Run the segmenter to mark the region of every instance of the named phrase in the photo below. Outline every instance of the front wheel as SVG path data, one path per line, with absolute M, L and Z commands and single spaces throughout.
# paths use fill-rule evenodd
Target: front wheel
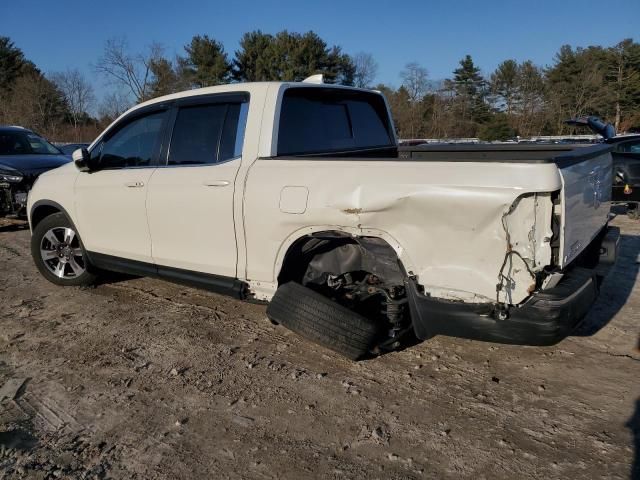
M 63 213 L 56 213 L 45 218 L 35 227 L 31 240 L 31 253 L 37 268 L 45 278 L 56 285 L 65 286 L 85 286 L 95 283 L 96 276 L 88 271 L 88 263 L 87 256 L 80 238 L 73 225 Z

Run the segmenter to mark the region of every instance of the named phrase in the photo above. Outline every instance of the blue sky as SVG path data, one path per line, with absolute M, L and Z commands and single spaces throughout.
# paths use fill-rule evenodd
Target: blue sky
M 0 2 L 0 35 L 8 36 L 46 73 L 77 67 L 85 73 L 95 86 L 99 97 L 106 89 L 103 79 L 93 72 L 92 65 L 100 55 L 106 40 L 115 36 L 127 38 L 132 51 L 140 51 L 154 41 L 163 43 L 169 56 L 183 52 L 183 47 L 194 34 L 207 34 L 223 42 L 227 51 L 232 55 L 242 34 L 247 31 L 258 29 L 271 33 L 285 29 L 302 32 L 312 29 L 330 44 L 339 44 L 347 54 L 362 51 L 372 53 L 380 65 L 376 81 L 398 86 L 400 82 L 399 73 L 407 62 L 415 61 L 426 67 L 434 80 L 448 77 L 464 54 L 470 54 L 485 73 L 490 73 L 503 59 L 531 60 L 542 66 L 551 64 L 555 53 L 563 43 L 577 46 L 612 45 L 629 36 L 640 41 L 640 0 L 554 0 L 520 0 L 396 1 L 377 0 L 363 1 L 247 0 L 243 1 L 149 0 L 112 0 L 99 2 L 71 0 L 16 0 Z

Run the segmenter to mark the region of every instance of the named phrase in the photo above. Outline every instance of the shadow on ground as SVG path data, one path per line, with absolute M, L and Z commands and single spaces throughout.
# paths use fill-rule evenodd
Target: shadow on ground
M 574 336 L 593 336 L 610 322 L 626 303 L 631 293 L 636 281 L 640 267 L 638 260 L 640 253 L 640 235 L 621 235 L 618 256 L 615 264 L 601 286 L 600 297 L 588 315 L 572 334 Z
M 95 283 L 95 287 L 123 282 L 133 280 L 141 277 L 123 273 L 100 270 L 96 273 L 98 273 L 98 277 Z
M 5 225 L 0 225 L 0 233 L 7 232 L 13 232 L 23 230 L 28 230 L 29 226 L 28 223 L 24 222 L 25 223 L 13 223 Z

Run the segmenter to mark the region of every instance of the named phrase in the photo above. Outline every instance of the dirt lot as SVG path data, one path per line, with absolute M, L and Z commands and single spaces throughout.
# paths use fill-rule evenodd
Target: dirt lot
M 541 348 L 508 346 L 439 337 L 404 350 L 359 363 L 349 362 L 267 321 L 265 308 L 150 279 L 115 280 L 92 289 L 62 289 L 46 282 L 35 270 L 29 252 L 29 231 L 11 224 L 0 229 L 0 478 L 362 478 L 640 478 L 640 350 L 640 290 L 637 283 L 640 224 L 619 216 L 614 222 L 623 228 L 622 255 L 613 273 L 605 283 L 598 304 L 580 331 L 555 347 Z

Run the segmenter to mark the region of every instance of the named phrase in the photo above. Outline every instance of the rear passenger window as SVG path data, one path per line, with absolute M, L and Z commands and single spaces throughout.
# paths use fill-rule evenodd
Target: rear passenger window
M 297 155 L 355 151 L 395 146 L 385 102 L 379 94 L 359 91 L 325 88 L 291 88 L 284 92 L 281 110 L 278 134 L 278 155 Z
M 227 105 L 223 104 L 211 105 L 188 107 L 179 109 L 174 128 L 171 143 L 168 165 L 176 165 L 207 164 L 216 163 L 218 158 L 218 147 L 227 110 Z
M 169 152 L 168 165 L 201 165 L 212 164 L 224 161 L 240 156 L 241 152 L 237 149 L 237 138 L 244 135 L 244 120 L 241 124 L 241 112 L 246 109 L 246 103 L 219 103 L 215 104 L 191 106 L 179 108 L 174 127 Z

